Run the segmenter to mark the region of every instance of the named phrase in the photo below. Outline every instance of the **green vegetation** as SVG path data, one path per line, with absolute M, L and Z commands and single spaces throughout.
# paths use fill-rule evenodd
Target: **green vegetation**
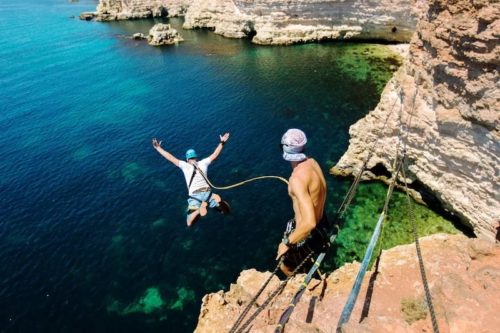
M 337 61 L 342 72 L 357 81 L 366 81 L 375 85 L 377 91 L 381 93 L 386 84 L 392 76 L 394 71 L 402 64 L 402 58 L 387 47 L 383 45 L 361 43 L 363 44 L 351 44 L 347 47 L 342 48 Z
M 115 313 L 124 316 L 133 313 L 139 313 L 150 314 L 159 310 L 165 305 L 165 301 L 162 298 L 159 289 L 156 287 L 149 287 L 145 292 L 143 296 L 135 303 L 130 304 L 124 308 L 118 300 L 112 300 L 107 307 L 108 312 Z
M 169 309 L 174 310 L 183 310 L 186 303 L 193 302 L 195 301 L 195 295 L 194 291 L 182 287 L 177 290 L 177 299 L 170 305 Z
M 345 263 L 356 261 L 361 261 L 363 257 L 373 231 L 383 207 L 387 187 L 380 183 L 372 183 L 368 184 L 361 184 L 355 197 L 355 201 L 346 215 L 335 242 L 334 247 L 336 249 L 335 266 L 339 267 Z M 380 248 L 387 249 L 395 246 L 414 242 L 413 229 L 407 210 L 406 194 L 395 191 L 389 206 L 388 216 L 384 223 L 380 238 L 372 260 L 373 261 Z M 450 221 L 438 215 L 426 207 L 413 203 L 413 209 L 417 224 L 418 237 L 439 233 L 457 234 L 459 232 Z
M 418 320 L 425 319 L 427 315 L 428 310 L 424 299 L 416 299 L 406 298 L 401 301 L 401 310 L 404 320 L 410 325 Z

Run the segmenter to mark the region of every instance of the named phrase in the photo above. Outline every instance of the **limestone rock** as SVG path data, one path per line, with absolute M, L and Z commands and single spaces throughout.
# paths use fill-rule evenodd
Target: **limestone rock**
M 353 0 L 292 0 L 288 1 L 276 0 L 193 0 L 186 13 L 185 18 L 184 28 L 188 29 L 197 28 L 208 28 L 226 37 L 237 38 L 250 37 L 255 44 L 289 44 L 336 39 L 381 39 L 392 41 L 408 42 L 415 30 L 416 20 L 416 6 L 412 7 L 412 0 L 373 0 L 369 1 Z
M 132 39 L 139 40 L 146 39 L 149 37 L 147 37 L 142 33 L 135 33 L 132 35 Z
M 500 245 L 477 239 L 469 239 L 461 235 L 437 234 L 420 239 L 420 246 L 440 332 L 454 333 L 473 332 L 496 333 L 500 325 L 500 318 L 497 313 L 500 306 Z M 426 304 L 422 280 L 414 243 L 383 251 L 377 273 L 372 269 L 366 275 L 349 323 L 344 328 L 344 333 L 432 332 L 432 326 Z M 294 311 L 285 329 L 286 333 L 320 332 L 333 332 L 359 268 L 359 263 L 346 264 L 326 277 L 326 288 L 322 282 L 313 279 Z M 248 270 L 242 272 L 236 283 L 231 286 L 229 291 L 206 295 L 203 299 L 196 333 L 227 332 L 253 296 L 270 274 Z M 284 290 L 253 322 L 250 332 L 273 332 L 280 317 L 303 279 L 304 274 L 292 279 Z M 256 303 L 261 304 L 280 282 L 275 277 Z M 370 280 L 374 281 L 370 293 L 368 288 Z M 253 313 L 255 306 L 248 315 Z
M 179 34 L 176 29 L 174 29 L 168 24 L 164 24 L 160 23 L 155 25 L 150 29 L 148 37 L 148 44 L 155 46 L 176 44 L 184 40 Z
M 94 14 L 95 19 L 99 21 L 107 21 L 163 17 L 170 17 L 183 15 L 192 0 L 99 0 L 99 3 Z
M 82 12 L 79 16 L 80 19 L 83 20 L 89 21 L 94 19 L 96 16 L 97 15 L 93 12 Z
M 412 182 L 413 194 L 431 191 L 447 210 L 458 216 L 464 224 L 471 227 L 476 235 L 494 241 L 500 216 L 499 184 L 500 146 L 500 86 L 498 69 L 500 64 L 500 2 L 491 0 L 479 1 L 459 0 L 455 1 L 431 0 L 427 4 L 417 25 L 417 32 L 411 42 L 409 56 L 404 65 L 388 83 L 375 110 L 352 126 L 349 131 L 351 136 L 349 149 L 331 172 L 340 175 L 357 174 L 370 151 L 374 151 L 366 164 L 371 171 L 365 174 L 365 178 L 385 178 L 383 170 L 391 172 L 397 148 L 406 148 L 408 159 L 407 181 Z

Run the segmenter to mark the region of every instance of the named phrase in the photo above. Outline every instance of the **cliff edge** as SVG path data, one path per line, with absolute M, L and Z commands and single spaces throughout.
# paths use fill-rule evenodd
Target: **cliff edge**
M 288 1 L 272 0 L 193 0 L 185 16 L 184 28 L 208 28 L 221 35 L 233 38 L 251 38 L 253 43 L 270 45 L 299 43 L 338 39 L 376 39 L 401 42 L 408 42 L 414 32 L 416 23 L 416 15 L 411 0 L 372 0 L 368 1 L 350 0 L 292 0 Z
M 184 15 L 192 0 L 99 0 L 97 7 L 95 12 L 85 12 L 80 15 L 80 19 L 85 20 L 109 21 L 139 19 L 180 16 Z
M 358 173 L 369 152 L 373 151 L 367 165 L 370 170 L 364 178 L 386 179 L 392 168 L 397 148 L 405 147 L 409 159 L 407 177 L 416 195 L 423 192 L 433 193 L 445 209 L 458 216 L 463 223 L 471 228 L 478 237 L 494 240 L 500 223 L 499 180 L 500 150 L 499 133 L 500 87 L 498 71 L 500 63 L 500 5 L 497 1 L 461 0 L 453 1 L 429 0 L 417 25 L 417 30 L 411 42 L 409 55 L 404 64 L 387 85 L 376 109 L 350 128 L 351 139 L 348 150 L 332 170 L 333 174 L 346 175 Z
M 500 245 L 485 240 L 471 239 L 458 235 L 438 234 L 419 239 L 440 332 L 447 333 L 479 332 L 495 333 L 500 325 L 500 318 L 497 313 L 500 308 Z M 432 326 L 426 306 L 423 286 L 416 254 L 415 244 L 399 246 L 382 252 L 377 273 L 374 268 L 366 275 L 350 321 L 344 327 L 344 333 L 432 332 Z M 359 268 L 358 262 L 340 267 L 326 278 L 326 285 L 313 279 L 285 327 L 286 333 L 330 333 L 334 330 Z M 242 272 L 236 283 L 231 285 L 230 290 L 206 295 L 203 299 L 196 333 L 228 332 L 236 319 L 270 274 L 248 270 Z M 273 333 L 279 319 L 303 279 L 302 275 L 292 279 L 281 294 L 253 321 L 250 332 L 257 333 Z M 256 304 L 261 304 L 280 282 L 275 276 Z M 248 316 L 255 310 L 255 305 Z

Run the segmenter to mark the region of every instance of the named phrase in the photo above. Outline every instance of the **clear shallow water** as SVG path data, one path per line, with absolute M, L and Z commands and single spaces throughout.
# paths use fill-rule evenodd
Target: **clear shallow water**
M 348 127 L 376 105 L 382 87 L 391 74 L 390 65 L 395 63 L 379 47 L 360 44 L 316 44 L 287 47 L 257 47 L 244 40 L 229 40 L 205 31 L 180 31 L 187 42 L 171 48 L 154 48 L 122 36 L 148 31 L 154 21 L 103 23 L 81 21 L 69 17 L 95 8 L 96 1 L 69 2 L 52 0 L 28 2 L 3 1 L 0 5 L 0 33 L 3 43 L 0 53 L 0 196 L 0 332 L 189 332 L 195 328 L 202 295 L 230 286 L 243 268 L 269 269 L 275 266 L 274 255 L 286 220 L 290 217 L 291 207 L 283 184 L 269 180 L 221 193 L 233 206 L 233 216 L 223 217 L 213 213 L 189 230 L 185 226 L 185 185 L 181 172 L 161 158 L 151 147 L 150 140 L 155 136 L 163 140 L 164 147 L 179 157 L 191 146 L 204 155 L 211 153 L 218 141 L 218 134 L 229 131 L 232 135 L 220 158 L 209 170 L 213 183 L 223 185 L 261 174 L 289 175 L 290 167 L 281 159 L 278 144 L 282 133 L 289 127 L 301 127 L 310 137 L 309 153 L 317 158 L 326 174 L 348 145 Z M 337 259 L 332 255 L 326 265 L 330 268 L 363 252 L 371 222 L 361 223 L 364 219 L 375 222 L 376 206 L 384 200 L 383 185 L 363 185 L 340 240 Z M 329 177 L 329 213 L 338 206 L 350 183 Z M 450 224 L 425 208 L 419 208 L 433 220 L 451 230 Z M 402 197 L 393 202 L 398 210 Z M 182 21 L 171 21 L 178 28 Z

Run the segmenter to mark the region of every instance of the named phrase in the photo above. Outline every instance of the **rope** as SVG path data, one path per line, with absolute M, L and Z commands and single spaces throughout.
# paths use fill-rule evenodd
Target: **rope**
M 432 298 L 426 275 L 423 259 L 420 246 L 418 235 L 416 220 L 413 208 L 413 204 L 410 198 L 406 175 L 404 166 L 403 165 L 402 172 L 404 185 L 408 208 L 408 214 L 411 220 L 416 249 L 420 272 L 424 288 L 427 305 L 430 313 L 433 330 L 434 333 L 439 333 L 439 325 L 438 327 L 435 311 L 433 305 Z M 417 94 L 418 94 L 418 86 L 417 84 L 415 93 L 412 100 L 412 106 L 410 116 L 406 127 L 404 144 L 403 147 L 403 164 L 406 164 L 407 160 L 407 144 L 409 136 L 408 128 L 410 128 L 413 118 Z M 418 77 L 414 80 L 417 81 Z
M 429 309 L 433 330 L 434 333 L 439 333 L 439 329 L 432 301 L 432 297 L 430 291 L 424 265 L 419 242 L 416 222 L 412 202 L 409 195 L 404 168 L 402 168 L 402 174 L 404 179 L 404 183 L 410 219 L 412 223 L 414 239 L 415 239 L 416 250 L 419 263 L 419 267 L 421 276 L 423 283 L 426 299 L 427 304 Z M 404 161 L 406 158 L 406 153 L 404 156 Z
M 247 314 L 250 309 L 267 286 L 272 278 L 276 273 L 280 267 L 283 261 L 284 257 L 282 256 L 276 267 L 269 277 L 261 287 L 254 297 L 253 298 L 248 304 L 233 325 L 229 332 L 232 333 L 241 323 L 244 318 Z
M 275 330 L 275 333 L 281 333 L 283 330 L 285 325 L 289 319 L 296 305 L 299 301 L 305 291 L 305 289 L 308 285 L 314 274 L 318 269 L 322 262 L 327 252 L 321 252 L 311 268 L 306 276 L 305 276 L 303 281 L 298 290 L 292 299 L 288 307 L 283 313 L 280 318 L 279 322 Z
M 214 186 L 203 172 L 196 164 L 192 164 L 198 171 L 210 187 L 214 189 L 221 190 L 226 190 L 241 186 L 250 182 L 262 179 L 277 179 L 283 182 L 288 185 L 290 183 L 285 178 L 278 176 L 270 175 L 260 176 L 248 179 L 231 185 L 225 186 Z
M 311 251 L 304 259 L 294 270 L 291 275 L 281 282 L 279 286 L 275 290 L 275 291 L 271 293 L 263 304 L 258 307 L 255 311 L 243 325 L 239 328 L 237 328 L 236 322 L 233 326 L 229 332 L 232 333 L 238 333 L 243 332 L 258 315 L 272 300 L 277 295 L 282 292 L 288 282 L 302 267 L 306 262 L 310 259 L 314 252 Z M 239 318 L 236 320 L 240 322 L 243 320 Z M 280 263 L 281 265 L 281 260 Z
M 350 205 L 353 199 L 360 181 L 363 173 L 366 168 L 367 163 L 370 157 L 371 157 L 371 153 L 364 162 L 360 172 L 356 175 L 355 179 L 351 185 L 345 197 L 338 210 L 337 211 L 339 218 L 342 218 L 345 213 Z
M 362 176 L 373 153 L 379 142 L 381 138 L 378 136 L 369 149 L 369 153 L 365 159 L 360 171 L 356 176 L 354 181 L 348 191 L 337 211 L 337 214 L 341 219 L 345 213 L 350 205 L 353 199 Z M 383 132 L 388 123 L 389 118 L 391 117 L 394 111 L 398 99 L 395 99 L 391 107 L 391 110 L 385 119 L 384 124 L 381 130 Z M 399 94 L 399 99 L 402 101 L 402 94 L 401 90 Z M 402 102 L 401 103 L 402 108 Z
M 341 333 L 341 326 L 349 320 L 351 314 L 358 296 L 362 282 L 366 273 L 367 268 L 370 261 L 376 244 L 378 240 L 383 222 L 385 219 L 389 202 L 392 195 L 393 191 L 402 162 L 400 159 L 394 174 L 387 193 L 383 211 L 380 215 L 367 249 L 360 268 L 357 275 L 352 289 L 349 295 L 338 322 L 336 332 Z

